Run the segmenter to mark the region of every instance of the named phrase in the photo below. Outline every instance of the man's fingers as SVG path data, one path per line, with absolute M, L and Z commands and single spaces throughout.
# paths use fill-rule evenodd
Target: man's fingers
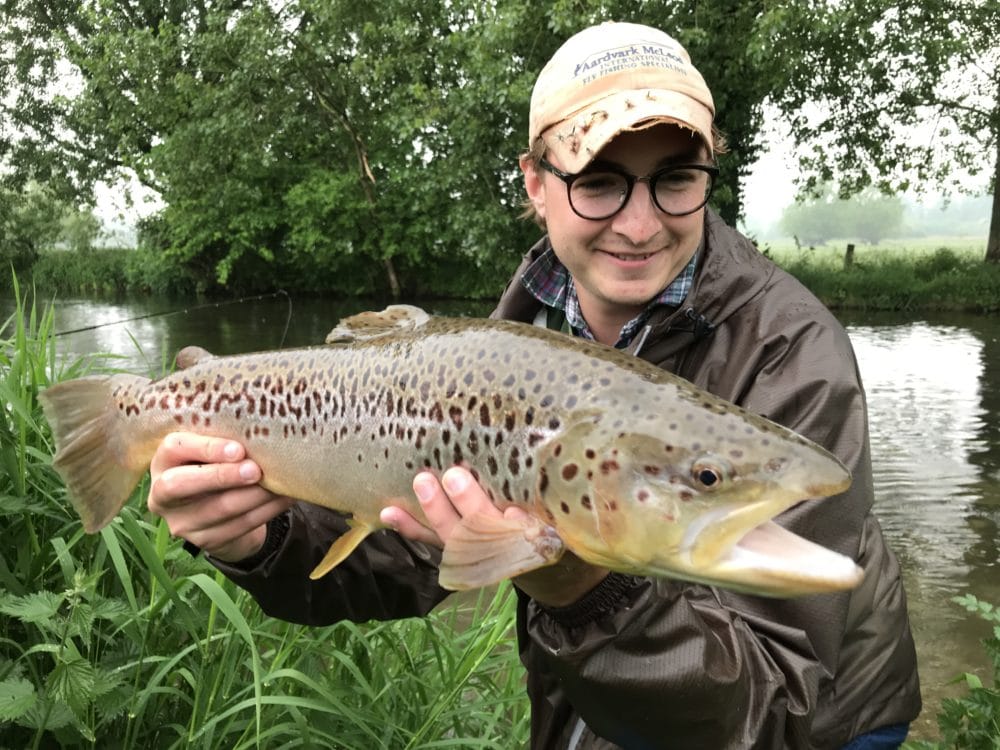
M 227 439 L 182 432 L 168 434 L 161 443 L 153 457 L 150 469 L 154 478 L 163 471 L 171 467 L 191 463 L 231 463 L 245 458 L 245 449 L 240 443 Z
M 416 476 L 413 482 L 413 489 L 429 523 L 441 540 L 447 540 L 454 526 L 460 519 L 458 512 L 445 492 L 441 484 L 434 475 L 428 472 L 422 472 Z
M 495 513 L 499 515 L 500 511 L 494 506 L 486 493 L 467 469 L 457 466 L 448 469 L 442 476 L 441 483 L 457 514 L 462 517 L 479 513 Z
M 247 460 L 236 463 L 185 464 L 168 468 L 153 479 L 149 495 L 149 504 L 154 513 L 161 507 L 190 503 L 192 498 L 257 484 L 261 477 L 260 469 L 254 462 Z
M 380 521 L 408 539 L 439 547 L 443 547 L 443 541 L 434 530 L 427 528 L 411 515 L 401 508 L 394 506 L 389 506 L 380 512 Z
M 215 523 L 209 523 L 213 517 L 204 515 L 197 518 L 199 528 L 186 529 L 181 533 L 176 533 L 172 527 L 171 532 L 186 539 L 202 549 L 214 550 L 237 542 L 246 535 L 265 525 L 273 518 L 291 507 L 296 502 L 286 497 L 267 494 L 263 497 L 229 497 L 246 491 L 237 491 L 226 495 L 221 504 L 228 506 L 228 513 L 219 508 L 214 516 Z

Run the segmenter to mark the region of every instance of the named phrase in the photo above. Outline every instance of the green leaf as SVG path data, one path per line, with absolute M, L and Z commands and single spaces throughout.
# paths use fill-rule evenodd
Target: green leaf
M 75 657 L 59 661 L 48 679 L 48 688 L 51 695 L 65 702 L 74 712 L 78 716 L 82 716 L 89 704 L 94 699 L 95 685 L 95 671 L 93 665 L 87 660 L 81 657 Z
M 6 597 L 0 598 L 0 613 L 16 618 L 26 623 L 47 623 L 55 617 L 63 600 L 61 595 L 48 591 L 41 591 L 19 597 Z
M 37 698 L 34 686 L 25 678 L 9 678 L 0 683 L 0 722 L 9 721 L 19 718 L 27 712 L 35 705 Z

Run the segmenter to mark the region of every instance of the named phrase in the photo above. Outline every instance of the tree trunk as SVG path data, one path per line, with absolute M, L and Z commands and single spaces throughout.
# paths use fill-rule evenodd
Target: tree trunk
M 1000 134 L 998 134 L 996 146 L 996 162 L 992 184 L 993 190 L 993 197 L 990 226 L 988 236 L 986 254 L 986 262 L 1000 263 Z
M 401 296 L 401 290 L 397 275 L 391 258 L 386 258 L 384 264 L 390 288 L 391 296 L 393 300 L 399 300 Z

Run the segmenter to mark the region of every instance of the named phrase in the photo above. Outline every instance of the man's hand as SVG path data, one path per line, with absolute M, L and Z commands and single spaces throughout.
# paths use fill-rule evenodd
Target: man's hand
M 528 513 L 513 506 L 502 511 L 497 508 L 467 470 L 460 467 L 453 467 L 445 472 L 440 481 L 431 473 L 423 472 L 414 477 L 413 488 L 431 528 L 425 527 L 403 509 L 393 506 L 383 509 L 380 520 L 411 540 L 420 541 L 440 547 L 444 545 L 463 516 L 482 513 L 511 518 L 526 517 Z M 570 553 L 566 553 L 558 563 L 514 578 L 513 583 L 541 604 L 557 607 L 572 604 L 602 581 L 609 571 L 585 563 Z
M 261 470 L 257 464 L 247 459 L 244 446 L 230 440 L 179 432 L 167 436 L 159 446 L 151 462 L 151 485 L 148 501 L 150 511 L 164 518 L 172 535 L 184 538 L 219 560 L 234 562 L 247 558 L 260 550 L 266 537 L 266 522 L 294 504 L 292 499 L 275 495 L 259 485 Z

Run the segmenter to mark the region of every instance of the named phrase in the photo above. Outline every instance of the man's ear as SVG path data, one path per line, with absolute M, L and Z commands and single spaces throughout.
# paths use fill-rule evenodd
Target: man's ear
M 518 162 L 523 174 L 527 196 L 534 208 L 537 216 L 541 220 L 545 220 L 545 188 L 543 178 L 533 159 L 527 156 L 522 156 Z

